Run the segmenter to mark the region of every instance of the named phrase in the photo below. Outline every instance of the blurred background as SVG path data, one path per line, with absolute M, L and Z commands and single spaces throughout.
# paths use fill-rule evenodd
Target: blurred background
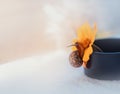
M 34 55 L 39 54 L 43 54 L 59 50 L 64 50 L 69 51 L 69 48 L 65 47 L 71 44 L 71 40 L 75 37 L 75 32 L 78 27 L 86 21 L 93 25 L 94 22 L 96 22 L 98 27 L 99 32 L 112 32 L 112 37 L 117 36 L 119 36 L 119 26 L 120 22 L 119 17 L 120 17 L 119 6 L 119 0 L 67 0 L 0 0 L 0 62 L 2 63 L 7 61 L 25 57 Z
M 83 68 L 78 68 L 76 69 L 70 66 L 68 57 L 71 49 L 66 46 L 70 45 L 73 38 L 76 37 L 76 30 L 79 26 L 85 22 L 89 22 L 92 27 L 95 21 L 98 27 L 98 33 L 97 38 L 114 37 L 120 37 L 120 31 L 119 33 L 120 28 L 119 23 L 120 25 L 120 13 L 119 9 L 120 1 L 118 0 L 0 0 L 0 63 L 5 63 L 0 65 L 0 94 L 81 94 L 95 94 L 93 93 L 100 94 L 120 94 L 120 81 L 105 81 L 97 80 L 89 78 L 84 75 Z M 6 64 L 5 62 L 10 62 Z

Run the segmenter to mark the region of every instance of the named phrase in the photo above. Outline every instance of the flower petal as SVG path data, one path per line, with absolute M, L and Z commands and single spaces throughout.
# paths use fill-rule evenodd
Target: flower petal
M 89 59 L 89 58 L 93 51 L 92 46 L 90 46 L 86 49 L 85 49 L 83 57 L 83 61 L 87 63 Z

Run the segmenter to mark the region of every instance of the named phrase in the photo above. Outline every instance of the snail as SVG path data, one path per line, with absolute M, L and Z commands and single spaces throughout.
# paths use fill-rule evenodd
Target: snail
M 69 61 L 72 66 L 76 68 L 81 67 L 83 63 L 82 58 L 82 57 L 84 53 L 84 48 L 80 45 L 79 44 L 77 41 L 74 45 L 69 45 L 72 46 L 76 46 L 76 47 L 78 50 L 72 52 L 69 57 Z M 91 46 L 93 47 L 93 51 L 96 52 L 103 52 L 101 48 L 94 44 Z M 86 66 L 89 67 L 89 66 L 90 65 Z M 83 49 L 83 50 L 82 51 L 82 49 Z
M 77 68 L 78 67 L 82 66 L 83 62 L 81 58 L 78 50 L 74 51 L 70 54 L 69 59 L 70 63 L 72 66 Z

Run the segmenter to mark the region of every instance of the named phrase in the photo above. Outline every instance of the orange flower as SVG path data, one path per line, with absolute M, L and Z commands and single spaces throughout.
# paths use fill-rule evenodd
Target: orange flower
M 83 61 L 83 65 L 85 68 L 87 63 L 89 59 L 89 58 L 93 51 L 92 45 L 93 45 L 95 39 L 97 28 L 96 30 L 96 25 L 95 23 L 94 28 L 91 28 L 89 24 L 87 23 L 83 24 L 79 29 L 78 27 L 77 34 L 77 38 L 73 40 L 73 44 L 78 43 L 79 44 L 77 48 L 77 46 L 73 46 L 72 49 L 73 51 L 78 50 Z

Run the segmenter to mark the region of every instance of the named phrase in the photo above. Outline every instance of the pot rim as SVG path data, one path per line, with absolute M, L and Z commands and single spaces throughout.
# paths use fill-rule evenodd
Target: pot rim
M 119 50 L 118 52 L 93 52 L 93 54 L 98 54 L 102 55 L 103 54 L 107 55 L 120 54 Z
M 102 51 L 104 52 L 93 52 L 93 54 L 97 54 L 104 55 L 102 54 L 106 55 L 110 55 L 117 54 L 119 55 L 120 53 L 120 51 L 115 51 L 111 52 L 113 51 L 106 52 Z M 103 38 L 101 39 L 96 39 L 94 43 L 98 41 L 105 41 L 108 40 L 106 41 L 111 40 L 114 41 L 112 40 L 116 41 L 114 40 L 120 40 L 120 38 Z

